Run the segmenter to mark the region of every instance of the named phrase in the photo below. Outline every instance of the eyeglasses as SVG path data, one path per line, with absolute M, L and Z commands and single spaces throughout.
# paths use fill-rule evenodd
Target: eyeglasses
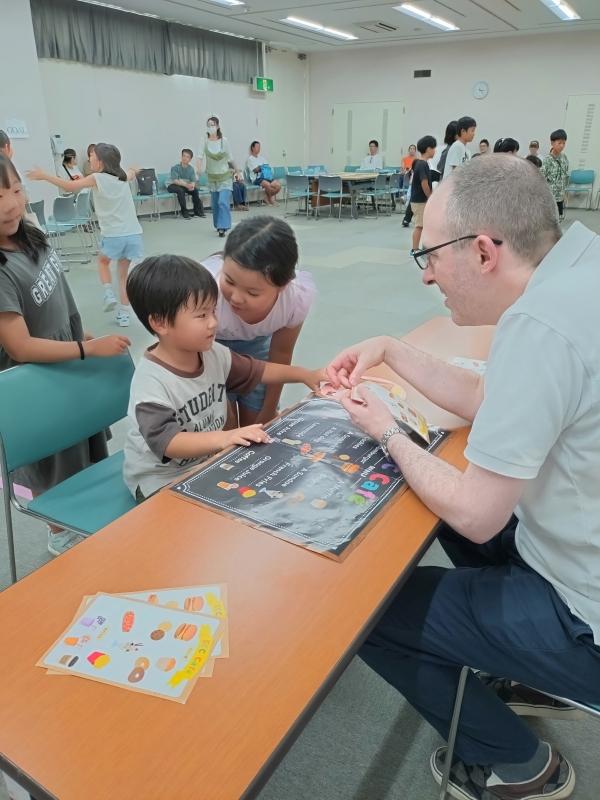
M 422 270 L 426 270 L 428 266 L 428 260 L 427 256 L 433 252 L 445 247 L 456 243 L 462 241 L 475 239 L 482 234 L 475 234 L 461 237 L 455 239 L 429 248 L 412 251 L 412 255 L 418 267 Z M 504 243 L 503 241 L 498 239 L 492 238 L 493 243 L 498 246 Z

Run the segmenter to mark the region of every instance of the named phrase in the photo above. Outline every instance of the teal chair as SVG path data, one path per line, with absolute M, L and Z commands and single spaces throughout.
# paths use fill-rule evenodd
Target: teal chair
M 328 176 L 320 175 L 318 179 L 316 214 L 318 218 L 320 209 L 320 198 L 328 198 L 329 204 L 330 211 L 329 216 L 332 217 L 332 210 L 333 202 L 337 199 L 339 208 L 338 218 L 341 222 L 342 201 L 345 199 L 351 199 L 351 193 L 343 191 L 342 177 L 336 176 Z
M 344 172 L 352 173 L 358 171 L 359 167 L 358 165 L 345 165 L 344 170 Z
M 304 169 L 300 166 L 288 166 L 286 170 L 286 175 L 291 175 L 300 176 L 304 174 Z
M 283 166 L 274 166 L 273 169 L 273 175 L 274 179 L 280 182 L 283 189 L 286 184 L 286 168 Z
M 12 583 L 17 579 L 11 504 L 19 511 L 35 518 L 86 535 L 94 533 L 134 507 L 135 502 L 122 479 L 123 455 L 121 451 L 89 467 L 56 485 L 23 506 L 15 494 L 10 475 L 17 469 L 57 453 L 90 437 L 126 416 L 134 367 L 129 353 L 109 358 L 93 358 L 50 364 L 25 364 L 0 372 L 0 471 L 4 489 L 3 493 Z
M 573 170 L 570 175 L 570 181 L 565 191 L 565 201 L 571 195 L 577 195 L 586 194 L 586 203 L 585 208 L 589 209 L 591 205 L 592 194 L 595 177 L 595 170 Z
M 308 165 L 305 170 L 305 174 L 311 176 L 316 176 L 327 173 L 326 165 Z
M 447 800 L 447 789 L 454 752 L 456 737 L 459 725 L 463 699 L 467 679 L 471 668 L 467 666 L 463 666 L 460 674 L 449 731 L 447 749 L 440 787 L 439 800 Z M 579 703 L 558 695 L 554 695 L 544 692 L 548 696 L 553 697 L 561 702 L 574 706 L 583 711 L 595 717 L 600 718 L 600 705 Z
M 288 170 L 285 198 L 284 215 L 287 216 L 288 200 L 297 200 L 297 209 L 296 214 L 300 214 L 300 206 L 303 199 L 306 205 L 306 215 L 308 218 L 310 207 L 309 199 L 315 194 L 310 187 L 308 176 L 291 174 Z
M 173 204 L 173 211 L 176 216 L 180 208 L 176 195 L 167 191 L 167 186 L 172 182 L 170 172 L 166 173 L 158 173 L 157 178 L 155 192 L 157 213 L 160 220 L 160 209 L 159 202 L 162 200 L 170 200 Z

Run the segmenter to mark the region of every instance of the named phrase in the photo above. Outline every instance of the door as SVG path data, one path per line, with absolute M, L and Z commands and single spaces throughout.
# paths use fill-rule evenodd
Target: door
M 368 153 L 368 142 L 372 139 L 379 140 L 379 151 L 383 158 L 384 166 L 400 166 L 402 139 L 401 135 L 404 107 L 403 102 L 362 102 L 364 103 L 335 104 L 332 110 L 331 164 L 326 165 L 331 169 L 340 170 L 346 165 L 358 165 Z
M 568 137 L 566 151 L 571 171 L 575 169 L 593 169 L 596 175 L 594 187 L 593 198 L 600 187 L 600 93 L 591 95 L 573 95 L 568 98 L 565 116 L 565 128 Z M 579 203 L 575 196 L 570 196 L 568 204 Z

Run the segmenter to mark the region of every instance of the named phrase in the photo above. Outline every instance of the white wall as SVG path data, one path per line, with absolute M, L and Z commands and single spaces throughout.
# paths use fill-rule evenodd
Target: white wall
M 51 132 L 62 134 L 65 147 L 75 147 L 82 162 L 89 142 L 105 141 L 116 144 L 122 152 L 124 165 L 154 168 L 161 173 L 178 161 L 181 147 L 191 147 L 196 154 L 203 139 L 207 116 L 216 115 L 220 118 L 224 134 L 229 140 L 238 166 L 244 165 L 251 139 L 261 140 L 263 153 L 273 165 L 303 162 L 304 134 L 304 102 L 291 102 L 295 91 L 304 85 L 306 65 L 295 54 L 269 54 L 267 74 L 275 80 L 275 91 L 268 95 L 257 95 L 249 86 L 190 77 L 159 75 L 52 60 L 39 60 Z
M 492 144 L 499 137 L 513 136 L 521 143 L 521 154 L 525 154 L 529 139 L 538 138 L 545 150 L 550 131 L 564 124 L 566 100 L 570 94 L 600 93 L 600 33 L 570 33 L 496 39 L 468 42 L 345 51 L 331 55 L 316 53 L 309 56 L 310 157 L 315 164 L 331 162 L 331 109 L 333 104 L 366 101 L 404 101 L 405 113 L 402 135 L 403 152 L 422 135 L 433 134 L 441 143 L 446 122 L 464 115 L 472 115 L 478 121 L 477 138 L 487 137 Z M 486 80 L 491 87 L 485 100 L 473 100 L 472 87 L 476 80 Z M 428 79 L 413 79 L 413 69 L 432 69 L 432 77 Z
M 36 165 L 51 170 L 52 163 L 47 116 L 35 45 L 29 2 L 3 2 L 1 13 L 2 48 L 0 56 L 2 67 L 2 79 L 0 83 L 0 128 L 4 129 L 9 118 L 25 121 L 30 137 L 13 141 L 15 163 L 22 172 Z M 30 183 L 28 187 L 31 200 L 55 197 L 56 191 L 46 183 Z

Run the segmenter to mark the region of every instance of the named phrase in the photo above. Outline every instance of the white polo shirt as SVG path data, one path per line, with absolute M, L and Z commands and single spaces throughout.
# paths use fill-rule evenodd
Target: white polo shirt
M 591 627 L 596 645 L 600 640 L 600 237 L 576 221 L 537 267 L 523 295 L 502 315 L 497 327 L 485 375 L 484 397 L 470 433 L 465 454 L 470 462 L 495 473 L 526 480 L 524 491 L 515 512 L 519 520 L 515 541 L 521 557 L 553 586 L 572 612 Z

